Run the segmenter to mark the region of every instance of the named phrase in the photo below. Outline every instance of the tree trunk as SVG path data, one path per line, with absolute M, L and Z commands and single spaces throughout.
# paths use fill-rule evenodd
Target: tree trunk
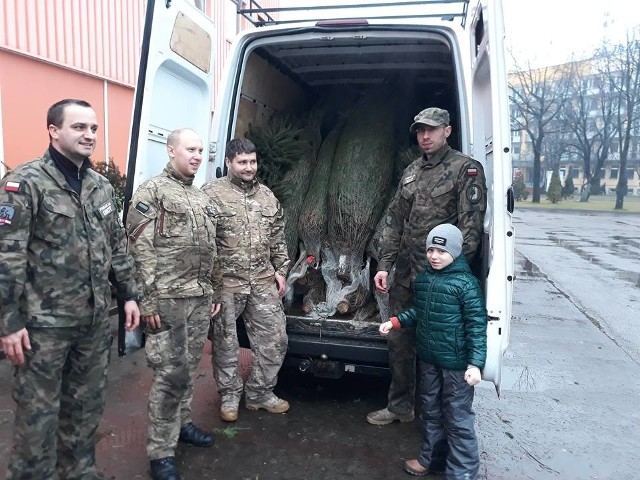
M 627 192 L 628 185 L 626 175 L 626 161 L 621 161 L 620 171 L 619 174 L 619 179 L 616 188 L 616 201 L 614 209 L 619 210 L 623 209 L 624 199 Z
M 541 168 L 541 162 L 540 155 L 534 153 L 533 179 L 532 198 L 532 203 L 540 203 L 540 190 Z
M 590 195 L 591 186 L 590 182 L 587 182 L 583 187 L 580 198 L 580 202 L 588 202 Z

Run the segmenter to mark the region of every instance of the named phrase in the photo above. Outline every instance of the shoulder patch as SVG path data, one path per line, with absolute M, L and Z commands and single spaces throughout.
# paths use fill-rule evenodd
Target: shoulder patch
M 0 203 L 0 229 L 9 227 L 13 224 L 18 220 L 18 216 L 20 209 L 19 205 L 4 203 Z
M 139 201 L 135 206 L 134 208 L 142 213 L 146 213 L 149 209 L 150 208 L 149 205 L 141 201 Z
M 17 192 L 16 193 L 21 191 L 21 182 L 9 181 L 7 181 L 5 185 L 5 191 L 13 192 Z
M 479 186 L 477 185 L 471 185 L 467 188 L 466 192 L 466 196 L 467 200 L 471 203 L 478 203 L 481 201 L 482 197 L 482 192 Z
M 466 171 L 466 175 L 469 176 L 477 176 L 478 174 L 478 168 L 474 167 L 468 167 Z

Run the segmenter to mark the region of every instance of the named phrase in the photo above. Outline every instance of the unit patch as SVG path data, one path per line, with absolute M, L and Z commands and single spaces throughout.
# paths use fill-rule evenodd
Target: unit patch
M 403 185 L 407 185 L 407 184 L 412 182 L 416 180 L 416 174 L 412 174 L 404 179 L 402 183 Z
M 150 206 L 145 203 L 140 201 L 135 205 L 135 209 L 141 212 L 141 213 L 145 213 L 149 210 Z
M 478 169 L 475 167 L 470 167 L 468 168 L 467 169 L 467 173 L 466 171 L 467 176 L 477 176 L 478 174 Z
M 471 185 L 467 188 L 466 193 L 466 197 L 468 201 L 475 204 L 480 202 L 482 198 L 482 195 L 480 187 L 476 185 Z
M 14 192 L 20 192 L 21 182 L 9 181 L 5 184 L 5 191 Z
M 99 211 L 102 217 L 103 218 L 104 218 L 108 215 L 114 211 L 113 203 L 110 201 L 99 207 Z
M 0 228 L 7 228 L 16 223 L 18 219 L 19 205 L 10 204 L 2 203 L 0 206 Z

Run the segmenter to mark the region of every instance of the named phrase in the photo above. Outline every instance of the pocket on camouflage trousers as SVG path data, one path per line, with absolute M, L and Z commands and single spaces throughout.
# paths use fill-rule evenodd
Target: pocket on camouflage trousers
M 169 326 L 157 331 L 145 331 L 146 337 L 145 350 L 148 366 L 152 368 L 157 368 L 170 365 L 176 360 L 177 355 L 173 343 L 173 329 Z

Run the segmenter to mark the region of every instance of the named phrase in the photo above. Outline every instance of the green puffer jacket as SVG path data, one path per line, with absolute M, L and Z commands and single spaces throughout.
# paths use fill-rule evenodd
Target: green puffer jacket
M 413 286 L 413 306 L 398 315 L 398 321 L 403 328 L 415 326 L 417 355 L 423 361 L 441 368 L 455 370 L 465 370 L 469 364 L 484 369 L 486 357 L 486 334 L 487 316 L 484 298 L 477 279 L 473 276 L 464 256 L 461 255 L 451 264 L 439 271 L 435 270 L 427 263 L 425 269 L 417 276 Z

